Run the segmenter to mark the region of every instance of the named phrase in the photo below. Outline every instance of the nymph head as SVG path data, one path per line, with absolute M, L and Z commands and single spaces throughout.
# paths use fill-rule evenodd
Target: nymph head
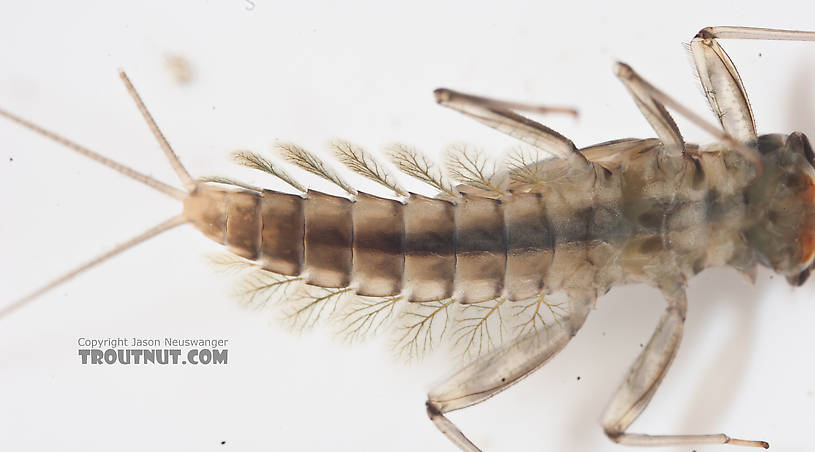
M 746 193 L 748 212 L 753 221 L 744 234 L 760 263 L 787 277 L 789 283 L 797 286 L 804 283 L 812 270 L 815 257 L 815 159 L 811 145 L 804 134 L 798 132 L 788 135 L 765 135 L 760 137 L 758 145 L 763 167 L 760 177 L 749 188 Z

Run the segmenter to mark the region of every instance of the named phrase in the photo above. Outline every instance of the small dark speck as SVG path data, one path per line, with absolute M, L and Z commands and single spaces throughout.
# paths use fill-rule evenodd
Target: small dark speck
M 221 441 L 220 443 L 221 445 L 225 445 L 226 443 L 226 441 Z
M 764 55 L 760 52 L 758 54 L 759 59 L 760 58 Z M 695 450 L 694 452 L 696 452 Z
M 640 348 L 644 347 L 643 346 L 643 344 L 639 344 Z
M 11 157 L 9 157 L 9 162 L 13 162 L 13 158 Z
M 602 336 L 605 337 L 606 335 L 606 333 L 604 332 L 602 332 Z
M 502 378 L 501 381 L 502 383 L 506 381 L 506 378 Z
M 576 380 L 577 378 L 577 381 L 581 380 L 581 377 L 579 376 L 577 376 Z

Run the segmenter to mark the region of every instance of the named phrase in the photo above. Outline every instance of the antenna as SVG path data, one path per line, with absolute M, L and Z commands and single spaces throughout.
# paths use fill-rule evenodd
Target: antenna
M 2 109 L 0 109 L 0 115 L 10 120 L 31 130 L 40 135 L 50 139 L 86 157 L 112 169 L 128 177 L 144 184 L 166 195 L 179 200 L 185 200 L 187 193 L 108 158 L 57 134 Z
M 191 192 L 197 185 L 180 161 L 176 154 L 158 127 L 152 116 L 147 109 L 138 93 L 135 89 L 129 78 L 123 70 L 119 70 L 119 75 L 125 86 L 128 92 L 136 104 L 139 111 L 147 123 L 152 133 L 160 145 L 174 170 L 182 183 Z
M 178 189 L 101 155 L 64 137 L 4 110 L 0 108 L 0 115 L 72 150 L 83 156 L 102 164 L 128 177 L 144 184 L 170 197 L 183 201 L 188 197 L 188 192 Z M 67 272 L 25 296 L 0 309 L 0 318 L 13 312 L 43 294 L 95 266 L 145 241 L 175 227 L 186 223 L 187 219 L 181 214 L 173 217 L 124 242 L 104 253 Z M 194 190 L 197 184 L 186 170 L 160 130 L 124 71 L 119 71 L 119 75 L 129 93 L 179 178 L 189 192 Z
M 71 279 L 81 273 L 128 249 L 133 247 L 161 233 L 183 224 L 187 221 L 182 215 L 178 215 L 161 223 L 134 237 L 108 251 L 71 270 L 23 297 L 0 309 L 0 318 L 1 318 L 13 312 L 48 291 Z

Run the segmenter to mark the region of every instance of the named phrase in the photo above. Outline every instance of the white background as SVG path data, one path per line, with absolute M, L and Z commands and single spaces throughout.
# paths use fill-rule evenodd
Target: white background
M 595 5 L 572 2 L 480 4 L 465 2 L 388 6 L 380 2 L 277 2 L 232 0 L 172 2 L 4 2 L 0 9 L 0 105 L 159 179 L 178 183 L 116 76 L 116 68 L 126 69 L 192 175 L 235 174 L 249 180 L 251 173 L 234 171 L 225 156 L 238 147 L 265 151 L 279 138 L 319 150 L 330 137 L 345 137 L 375 150 L 394 140 L 408 141 L 432 154 L 450 142 L 464 140 L 498 153 L 511 145 L 512 140 L 435 105 L 431 93 L 438 86 L 530 102 L 572 105 L 581 109 L 580 120 L 544 119 L 582 146 L 613 138 L 654 135 L 609 69 L 615 59 L 627 62 L 658 86 L 712 119 L 681 44 L 709 24 L 813 29 L 814 9 L 805 2 L 611 2 Z M 437 358 L 417 367 L 395 363 L 383 342 L 348 349 L 321 332 L 298 337 L 285 332 L 266 314 L 241 309 L 230 297 L 230 280 L 213 271 L 202 256 L 219 248 L 189 227 L 182 227 L 124 254 L 62 286 L 0 322 L 0 435 L 4 450 L 237 450 L 453 450 L 424 415 L 425 392 L 452 368 Z M 692 282 L 685 340 L 666 380 L 633 431 L 649 433 L 716 433 L 770 441 L 775 451 L 811 450 L 815 410 L 813 282 L 793 292 L 783 279 L 762 271 L 754 287 L 727 269 L 707 271 Z M 178 204 L 11 123 L 0 120 L 0 303 L 7 303 L 66 270 L 179 211 Z M 605 439 L 598 422 L 606 403 L 653 327 L 664 305 L 654 289 L 624 286 L 603 297 L 578 336 L 554 361 L 519 385 L 480 406 L 450 415 L 476 443 L 489 450 L 629 450 Z M 724 45 L 741 71 L 762 133 L 801 130 L 815 136 L 815 44 L 725 41 Z M 230 364 L 222 367 L 80 366 L 77 337 L 228 337 Z M 193 82 L 179 85 L 164 64 L 168 55 L 182 55 L 193 65 Z M 688 141 L 710 141 L 706 134 L 678 119 Z M 721 445 L 663 450 L 720 450 Z M 279 188 L 275 181 L 256 176 L 255 182 Z

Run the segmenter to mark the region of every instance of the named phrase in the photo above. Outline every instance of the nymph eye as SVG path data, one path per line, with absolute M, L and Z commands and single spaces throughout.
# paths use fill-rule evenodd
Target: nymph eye
M 802 141 L 804 154 L 807 160 L 811 166 L 815 167 L 815 154 L 806 135 L 800 134 Z
M 809 277 L 811 272 L 811 266 L 796 275 L 787 277 L 787 281 L 793 286 L 797 287 L 803 285 Z

